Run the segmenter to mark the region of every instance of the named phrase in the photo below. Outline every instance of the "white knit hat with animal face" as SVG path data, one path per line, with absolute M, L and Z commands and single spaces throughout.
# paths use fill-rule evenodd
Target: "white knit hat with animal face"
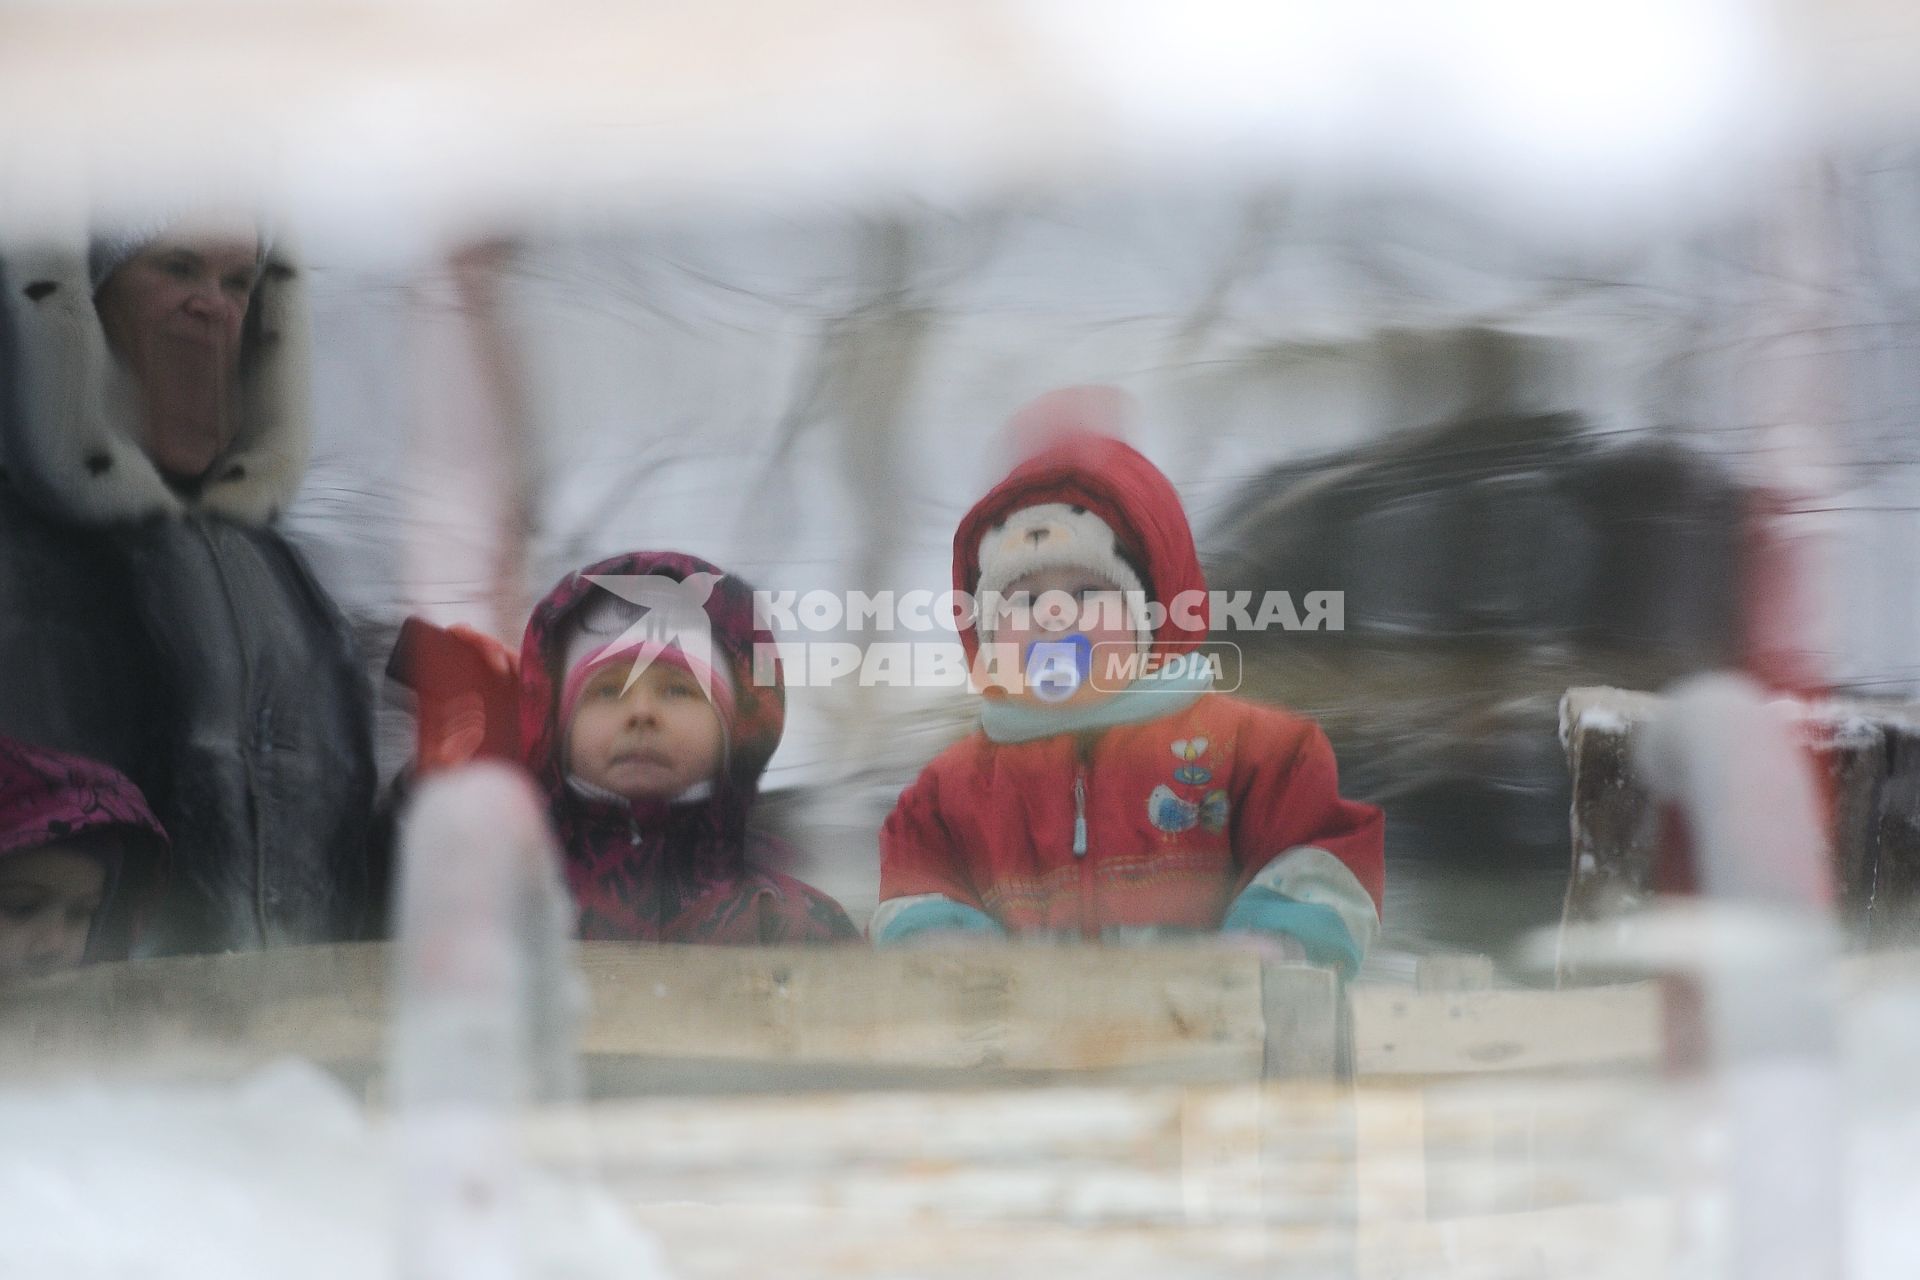
M 980 544 L 978 558 L 980 570 L 974 593 L 982 603 L 977 625 L 982 643 L 990 643 L 995 620 L 990 603 L 1021 578 L 1037 572 L 1064 569 L 1084 569 L 1109 581 L 1122 593 L 1141 648 L 1149 646 L 1152 636 L 1143 612 L 1133 606 L 1146 598 L 1145 586 L 1112 528 L 1101 518 L 1084 507 L 1055 502 L 1019 508 L 987 531 Z

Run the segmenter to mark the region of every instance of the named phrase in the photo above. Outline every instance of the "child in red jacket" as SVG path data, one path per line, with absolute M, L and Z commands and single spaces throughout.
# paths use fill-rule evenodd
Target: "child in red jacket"
M 1310 720 L 1213 692 L 1205 663 L 1150 676 L 1135 655 L 1191 654 L 1207 637 L 1206 587 L 1184 511 L 1170 482 L 1137 451 L 1104 436 L 1073 432 L 1018 467 L 967 513 L 954 540 L 954 585 L 980 602 L 975 621 L 962 623 L 962 640 L 978 671 L 984 642 L 1002 670 L 1010 657 L 1027 679 L 987 690 L 979 729 L 932 761 L 902 796 L 881 831 L 881 900 L 869 932 L 880 946 L 955 936 L 1053 936 L 1115 941 L 1218 931 L 1261 934 L 1283 954 L 1354 972 L 1377 934 L 1383 879 L 1383 816 L 1377 808 L 1340 798 L 1333 750 Z M 1101 668 L 1137 676 L 1120 688 Z

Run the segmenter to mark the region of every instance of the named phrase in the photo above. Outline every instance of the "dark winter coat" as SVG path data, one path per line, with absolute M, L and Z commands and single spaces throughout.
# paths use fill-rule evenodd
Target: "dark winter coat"
M 270 257 L 250 306 L 242 358 L 241 433 L 202 484 L 187 492 L 169 485 L 137 445 L 127 381 L 109 351 L 93 305 L 84 244 L 10 251 L 0 261 L 0 718 L 0 733 L 108 762 L 139 785 L 173 840 L 173 875 L 154 922 L 152 949 L 163 951 L 238 949 L 355 937 L 367 927 L 367 827 L 374 782 L 369 691 L 351 632 L 296 550 L 273 526 L 300 483 L 307 455 L 306 374 L 309 347 L 302 281 L 285 257 Z

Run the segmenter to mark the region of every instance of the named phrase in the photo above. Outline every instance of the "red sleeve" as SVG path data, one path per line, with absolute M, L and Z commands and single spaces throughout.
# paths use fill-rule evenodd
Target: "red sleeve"
M 1327 851 L 1345 865 L 1372 898 L 1376 912 L 1381 909 L 1384 884 L 1384 815 L 1378 807 L 1340 797 L 1336 762 L 1330 743 L 1317 724 L 1279 712 L 1257 708 L 1254 718 L 1242 732 L 1231 793 L 1233 850 L 1239 873 L 1234 893 L 1242 891 L 1267 864 L 1296 847 L 1311 846 Z
M 388 675 L 415 692 L 417 721 L 416 770 L 422 775 L 481 757 L 518 761 L 519 689 L 516 654 L 490 637 L 465 626 L 442 628 L 410 616 L 403 624 L 387 666 Z
M 881 861 L 879 901 L 925 894 L 939 894 L 977 910 L 986 911 L 942 813 L 940 760 L 935 761 L 904 791 L 882 827 L 879 838 Z

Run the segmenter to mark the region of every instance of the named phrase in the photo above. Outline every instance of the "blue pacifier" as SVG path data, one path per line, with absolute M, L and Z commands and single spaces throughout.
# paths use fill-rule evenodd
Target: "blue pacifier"
M 1058 640 L 1041 640 L 1030 643 L 1026 652 L 1025 677 L 1027 688 L 1040 700 L 1050 703 L 1063 702 L 1071 698 L 1090 677 L 1092 644 L 1084 635 L 1076 633 Z

